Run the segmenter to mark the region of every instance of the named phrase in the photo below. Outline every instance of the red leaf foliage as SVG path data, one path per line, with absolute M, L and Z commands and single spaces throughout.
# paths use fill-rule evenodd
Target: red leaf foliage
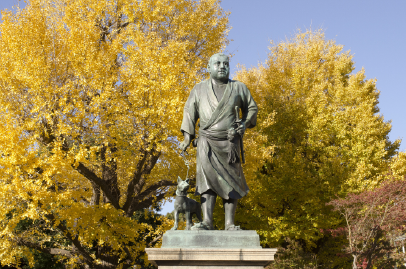
M 393 251 L 395 247 L 392 243 L 394 238 L 404 233 L 406 221 L 406 181 L 402 181 L 386 180 L 380 187 L 357 194 L 350 194 L 345 198 L 338 198 L 327 204 L 333 206 L 334 210 L 339 212 L 344 218 L 346 226 L 331 230 L 332 235 L 345 233 L 348 240 L 348 245 L 343 249 L 346 253 L 352 255 L 354 259 L 353 268 L 372 268 L 375 262 L 381 260 Z

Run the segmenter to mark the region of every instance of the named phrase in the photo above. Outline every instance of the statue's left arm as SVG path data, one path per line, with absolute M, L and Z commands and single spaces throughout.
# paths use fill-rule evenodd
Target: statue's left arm
M 258 109 L 257 105 L 252 96 L 248 88 L 243 84 L 242 85 L 242 92 L 241 90 L 242 97 L 241 95 L 242 101 L 242 108 L 241 106 L 242 112 L 242 122 L 243 122 L 245 126 L 243 127 L 248 128 L 252 128 L 256 126 L 257 117 Z

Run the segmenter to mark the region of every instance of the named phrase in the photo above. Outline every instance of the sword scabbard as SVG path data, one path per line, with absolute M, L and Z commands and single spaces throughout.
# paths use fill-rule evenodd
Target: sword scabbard
M 244 164 L 245 164 L 245 159 L 243 143 L 243 135 L 240 135 L 240 140 L 241 156 L 241 163 Z M 239 116 L 239 107 L 237 106 L 235 107 L 236 113 L 236 119 L 237 127 L 241 125 L 241 120 Z

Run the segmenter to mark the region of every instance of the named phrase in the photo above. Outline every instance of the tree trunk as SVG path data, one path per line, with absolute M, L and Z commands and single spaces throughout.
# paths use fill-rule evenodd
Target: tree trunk
M 353 262 L 352 269 L 358 269 L 357 262 L 357 255 L 352 255 L 354 259 L 353 258 Z

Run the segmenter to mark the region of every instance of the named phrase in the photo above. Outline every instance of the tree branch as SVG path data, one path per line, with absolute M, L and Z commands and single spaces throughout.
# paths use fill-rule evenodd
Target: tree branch
M 145 151 L 141 159 L 137 164 L 136 171 L 134 174 L 133 178 L 129 184 L 127 188 L 127 196 L 125 204 L 123 205 L 123 209 L 126 213 L 127 212 L 134 199 L 135 189 L 136 184 L 140 181 L 142 174 L 142 168 L 147 160 L 149 153 Z
M 94 183 L 92 181 L 92 197 L 90 203 L 90 205 L 99 205 L 100 201 L 100 187 Z
M 120 209 L 119 203 L 117 198 L 112 195 L 110 187 L 106 184 L 107 183 L 100 178 L 96 175 L 96 174 L 81 163 L 78 163 L 80 164 L 76 167 L 72 167 L 76 170 L 90 181 L 100 187 L 104 194 L 109 200 L 113 206 L 117 209 Z
M 94 264 L 93 258 L 90 255 L 81 244 L 78 239 L 78 237 L 73 235 L 62 223 L 59 223 L 59 224 L 55 226 L 63 233 L 68 240 L 70 240 L 77 250 L 83 257 L 84 261 L 90 266 L 92 267 Z M 50 220 L 53 225 L 55 225 L 56 218 L 55 218 L 53 214 L 45 214 L 45 217 L 49 220 Z
M 148 247 L 153 247 L 153 243 L 154 244 L 163 237 L 163 234 L 161 234 L 158 236 L 148 244 Z
M 147 208 L 152 205 L 154 201 L 158 201 L 163 199 L 165 197 L 165 193 L 162 193 L 156 196 L 150 196 L 149 198 L 142 200 L 135 200 L 129 209 L 127 217 L 128 216 L 132 216 L 132 214 L 136 211 L 141 210 L 145 208 Z
M 142 200 L 147 197 L 149 196 L 155 191 L 159 188 L 161 187 L 168 186 L 176 186 L 177 184 L 171 181 L 167 180 L 161 180 L 159 182 L 149 186 L 148 188 L 139 194 L 139 196 L 137 196 L 137 200 Z
M 55 248 L 51 248 L 43 247 L 42 245 L 28 241 L 25 240 L 21 238 L 20 238 L 12 240 L 20 246 L 25 246 L 38 251 L 49 254 L 54 255 L 61 255 L 67 257 L 72 257 L 72 252 L 64 249 Z
M 118 185 L 117 164 L 116 160 L 113 158 L 109 160 L 106 159 L 107 146 L 102 146 L 100 154 L 101 155 L 102 165 L 102 179 L 109 187 L 110 192 L 111 196 L 117 204 L 119 206 L 120 191 Z M 112 153 L 116 152 L 118 148 L 112 147 L 110 149 Z M 108 197 L 107 197 L 110 203 L 111 201 L 109 197 Z
M 127 216 L 132 216 L 133 212 L 134 212 L 131 208 L 135 200 L 142 200 L 136 196 L 141 190 L 145 183 L 142 179 L 142 175 L 150 174 L 155 165 L 160 157 L 161 153 L 156 151 L 153 149 L 149 151 L 144 151 L 144 155 L 137 165 L 136 171 L 134 174 L 133 180 L 129 183 L 127 191 L 127 199 L 123 207 L 124 212 L 125 211 Z

